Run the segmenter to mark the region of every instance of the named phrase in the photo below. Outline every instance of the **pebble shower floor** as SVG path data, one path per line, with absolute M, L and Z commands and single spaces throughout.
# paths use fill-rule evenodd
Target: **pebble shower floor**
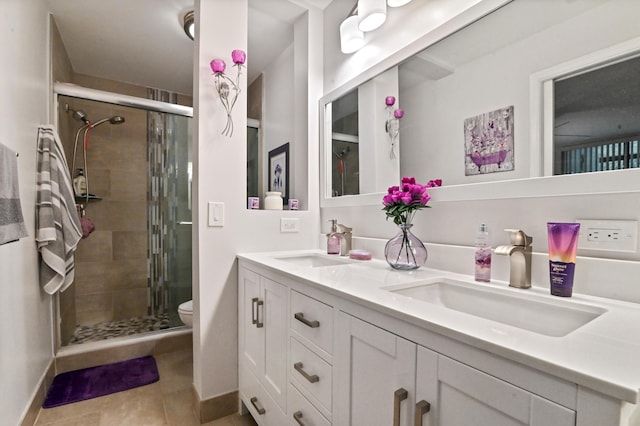
M 169 328 L 169 314 L 160 314 L 162 315 L 130 318 L 121 320 L 104 322 L 93 325 L 81 325 L 77 326 L 69 344 L 78 344 L 95 341 L 99 341 L 116 337 L 138 334 L 151 331 L 155 331 Z

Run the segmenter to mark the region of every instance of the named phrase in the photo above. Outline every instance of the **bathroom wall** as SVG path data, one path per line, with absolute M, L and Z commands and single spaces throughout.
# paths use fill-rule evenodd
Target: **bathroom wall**
M 212 58 L 219 57 L 234 49 L 247 49 L 247 1 L 208 0 L 196 2 L 196 24 L 200 30 L 195 42 L 197 63 L 194 86 L 195 137 L 198 143 L 194 167 L 194 234 L 194 386 L 200 399 L 205 400 L 237 391 L 237 267 L 235 257 L 237 253 L 278 249 L 282 250 L 315 247 L 319 242 L 317 160 L 318 111 L 316 102 L 309 102 L 309 125 L 305 138 L 295 142 L 310 146 L 307 159 L 309 166 L 308 211 L 270 211 L 246 210 L 246 144 L 244 132 L 235 132 L 231 139 L 221 135 L 225 120 L 225 113 L 212 87 L 209 63 Z M 321 11 L 311 8 L 309 15 L 309 39 L 306 45 L 310 56 L 306 60 L 310 76 L 306 96 L 311 100 L 319 99 L 322 89 L 321 72 L 322 66 Z M 207 204 L 211 201 L 224 202 L 224 227 L 208 227 L 207 222 Z M 242 91 L 234 109 L 233 118 L 236 129 L 244 128 L 247 104 L 246 89 Z M 280 221 L 282 217 L 298 218 L 300 227 L 300 233 L 280 233 Z M 244 76 L 240 82 L 247 87 Z
M 51 297 L 45 294 L 39 287 L 34 225 L 36 192 L 36 141 L 38 125 L 49 122 L 49 101 L 48 90 L 49 70 L 48 39 L 49 23 L 45 1 L 30 1 L 10 0 L 0 2 L 0 94 L 0 142 L 18 153 L 18 173 L 23 214 L 29 235 L 16 242 L 0 245 L 0 287 L 2 294 L 0 301 L 0 376 L 2 377 L 0 411 L 3 424 L 18 425 L 27 413 L 29 404 L 36 393 L 44 397 L 38 387 L 53 358 L 53 346 Z M 27 419 L 35 420 L 32 411 Z
M 426 265 L 469 274 L 473 274 L 473 239 L 479 222 L 485 221 L 491 229 L 493 245 L 508 244 L 508 237 L 504 228 L 521 228 L 534 237 L 534 285 L 548 286 L 547 241 L 546 221 L 574 221 L 578 219 L 624 219 L 640 221 L 640 191 L 629 193 L 616 193 L 613 187 L 610 194 L 577 195 L 558 197 L 521 197 L 510 199 L 473 201 L 437 202 L 438 189 L 434 190 L 433 208 L 421 211 L 416 216 L 414 229 L 416 234 L 429 244 L 431 255 Z M 425 35 L 434 26 L 431 18 L 426 18 L 424 26 L 412 18 L 424 16 L 429 7 L 445 7 L 444 2 L 436 0 L 427 4 L 415 2 L 394 11 L 393 17 L 369 39 L 365 48 L 352 55 L 343 55 L 339 50 L 337 26 L 331 24 L 340 20 L 350 2 L 344 0 L 335 0 L 325 12 L 325 93 L 339 87 L 380 61 L 396 56 L 399 49 Z M 640 253 L 610 253 L 605 260 L 592 253 L 580 253 L 583 267 L 578 266 L 574 291 L 640 302 L 640 289 L 634 281 L 640 272 Z M 354 228 L 356 244 L 368 244 L 367 237 L 382 243 L 396 234 L 396 229 L 391 221 L 386 221 L 380 205 L 323 208 L 321 214 L 322 223 L 333 217 Z M 508 280 L 508 262 L 494 255 L 493 277 L 502 280 Z M 503 99 L 492 100 L 486 111 L 509 104 L 506 92 Z M 520 101 L 521 120 L 527 120 L 528 114 L 526 102 Z M 611 33 L 628 31 L 630 25 L 617 25 L 610 28 Z M 424 178 L 437 178 L 426 165 L 420 170 Z M 517 160 L 518 167 L 528 168 L 528 156 Z M 464 6 L 462 1 L 447 2 L 446 6 Z M 425 147 L 424 151 L 415 155 L 427 157 L 429 148 Z M 527 134 L 516 142 L 526 144 Z M 462 152 L 462 148 L 455 144 L 451 148 Z M 467 7 L 480 2 L 467 1 Z M 403 31 L 397 31 L 400 24 Z

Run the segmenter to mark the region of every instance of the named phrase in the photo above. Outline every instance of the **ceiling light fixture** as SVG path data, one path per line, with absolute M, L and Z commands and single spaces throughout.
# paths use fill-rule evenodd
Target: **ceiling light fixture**
M 358 15 L 353 15 L 346 18 L 340 25 L 340 33 L 341 51 L 346 54 L 352 53 L 360 49 L 364 44 L 364 33 L 358 29 L 359 19 Z
M 387 5 L 390 7 L 400 7 L 405 5 L 412 1 L 413 0 L 387 0 Z
M 364 32 L 372 31 L 380 27 L 386 21 L 386 9 L 387 5 L 386 0 L 359 0 L 357 5 L 358 9 L 358 17 L 360 18 L 359 29 Z
M 184 15 L 183 22 L 183 27 L 186 34 L 191 40 L 194 40 L 195 34 L 195 30 L 194 11 L 189 11 Z

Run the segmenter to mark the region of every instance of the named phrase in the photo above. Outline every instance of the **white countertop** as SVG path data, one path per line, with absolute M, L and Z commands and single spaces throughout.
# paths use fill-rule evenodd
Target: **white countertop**
M 351 261 L 342 265 L 320 267 L 298 266 L 278 258 L 308 254 L 325 254 L 320 250 L 298 250 L 292 251 L 239 254 L 239 258 L 268 268 L 304 282 L 309 285 L 410 322 L 426 329 L 504 357 L 624 401 L 637 403 L 640 395 L 640 305 L 573 293 L 571 298 L 561 298 L 549 295 L 549 290 L 533 287 L 526 290 L 509 288 L 507 283 L 493 280 L 489 283 L 475 283 L 473 277 L 424 267 L 413 271 L 395 271 L 383 261 Z M 559 303 L 586 305 L 607 309 L 604 314 L 562 337 L 552 337 L 475 316 L 390 292 L 385 288 L 420 282 L 435 278 L 446 278 L 472 283 L 480 287 L 498 288 L 507 292 L 515 292 L 519 295 L 525 294 Z

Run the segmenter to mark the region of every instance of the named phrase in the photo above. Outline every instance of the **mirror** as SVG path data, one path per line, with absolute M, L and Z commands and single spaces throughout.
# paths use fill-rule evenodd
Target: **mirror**
M 287 197 L 298 200 L 297 209 L 307 209 L 307 162 L 298 160 L 307 156 L 307 139 L 299 137 L 307 133 L 307 104 L 301 100 L 306 99 L 308 72 L 308 11 L 294 2 L 278 0 L 249 0 L 249 37 L 248 48 L 249 66 L 257 61 L 260 66 L 248 70 L 247 82 L 248 106 L 247 114 L 249 121 L 247 145 L 247 208 L 265 209 L 265 192 L 270 191 L 281 191 L 284 199 L 284 210 L 288 208 Z M 289 183 L 286 189 L 274 187 L 269 153 L 286 145 L 290 147 L 286 160 L 282 165 Z
M 363 178 L 369 169 L 381 169 L 393 161 L 387 156 L 370 156 L 368 161 L 362 161 L 368 155 L 363 144 L 359 144 L 359 195 L 383 192 L 403 176 L 415 176 L 419 182 L 442 177 L 444 186 L 441 190 L 451 195 L 452 199 L 499 196 L 494 189 L 512 187 L 511 183 L 556 174 L 551 169 L 559 150 L 567 146 L 548 129 L 569 130 L 569 124 L 562 125 L 570 113 L 575 125 L 579 111 L 592 111 L 594 101 L 581 98 L 590 92 L 579 85 L 588 78 L 585 68 L 603 68 L 601 72 L 620 83 L 618 89 L 608 85 L 603 90 L 625 92 L 624 103 L 631 99 L 637 103 L 621 113 L 622 104 L 601 106 L 597 113 L 600 122 L 614 123 L 614 131 L 620 125 L 630 131 L 622 136 L 637 140 L 638 130 L 621 123 L 622 115 L 638 116 L 640 98 L 631 89 L 639 86 L 637 68 L 632 81 L 615 71 L 604 68 L 593 57 L 594 53 L 613 49 L 640 36 L 640 28 L 631 22 L 629 16 L 640 13 L 640 5 L 619 1 L 574 0 L 570 2 L 514 1 L 397 64 L 398 86 L 397 103 L 406 113 L 399 123 L 399 166 L 397 174 L 378 181 L 374 187 L 364 188 L 364 183 L 374 182 Z M 341 192 L 333 178 L 336 160 L 328 160 L 328 150 L 336 158 L 333 140 L 327 138 L 331 128 L 326 128 L 324 137 L 326 170 L 324 207 L 328 198 L 357 198 Z M 479 165 L 473 163 L 470 156 L 478 150 L 471 137 L 465 138 L 466 123 L 483 123 L 478 134 L 487 159 Z M 383 129 L 386 116 L 358 110 L 360 141 L 366 129 Z M 344 94 L 353 92 L 356 88 L 348 84 L 323 98 L 327 115 L 334 101 L 340 102 Z M 506 155 L 512 161 L 501 160 L 497 153 L 505 139 L 494 135 L 508 132 L 512 133 L 512 145 Z M 553 81 L 558 85 L 557 120 L 553 122 Z M 384 95 L 380 92 L 371 101 L 372 105 L 384 107 Z M 497 118 L 510 113 L 511 129 Z M 590 58 L 590 67 L 574 63 L 581 58 Z M 620 52 L 609 55 L 610 61 L 619 62 L 622 57 Z M 539 112 L 544 109 L 551 118 L 543 121 Z M 628 163 L 637 167 L 637 142 L 635 142 L 635 160 Z M 576 129 L 570 133 L 583 134 L 589 131 Z M 551 82 L 551 89 L 543 89 L 547 81 Z M 632 57 L 633 48 L 622 56 Z M 389 149 L 389 138 L 381 140 Z M 624 99 L 620 94 L 606 98 Z M 494 187 L 476 185 L 491 182 Z M 480 173 L 469 173 L 477 166 Z M 332 122 L 325 117 L 325 127 Z M 565 186 L 556 191 L 570 191 Z M 538 188 L 538 192 L 545 194 L 546 189 Z M 620 157 L 615 152 L 608 157 Z M 640 44 L 634 50 L 640 52 Z

